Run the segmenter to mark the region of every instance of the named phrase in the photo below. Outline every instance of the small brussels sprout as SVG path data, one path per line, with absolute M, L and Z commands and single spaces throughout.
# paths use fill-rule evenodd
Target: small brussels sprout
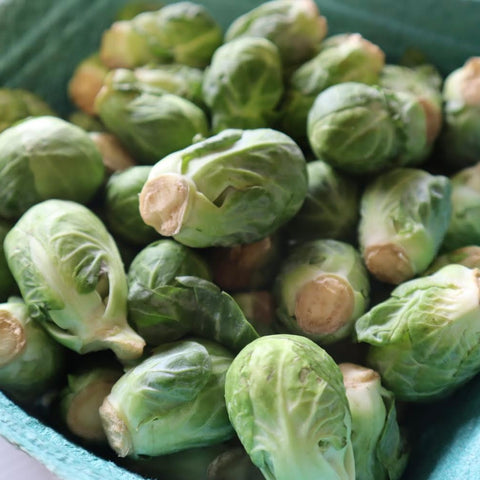
M 160 240 L 144 248 L 135 258 L 130 266 L 128 273 L 129 292 L 128 299 L 129 317 L 137 330 L 148 343 L 154 345 L 177 339 L 189 334 L 208 338 L 224 345 L 233 351 L 239 350 L 258 336 L 253 328 L 246 319 L 238 305 L 226 292 L 222 292 L 216 285 L 208 281 L 210 274 L 207 264 L 196 252 L 172 240 Z
M 348 363 L 344 363 L 339 365 L 343 378 L 352 418 L 352 432 L 351 436 L 355 461 L 355 480 L 398 480 L 404 472 L 408 459 L 408 453 L 406 442 L 401 433 L 397 420 L 395 401 L 393 394 L 389 391 L 382 387 L 380 376 L 377 372 L 359 365 Z
M 234 433 L 227 414 L 224 397 L 225 379 L 226 372 L 233 359 L 233 355 L 223 347 L 213 342 L 191 338 L 162 345 L 156 348 L 151 356 L 127 372 L 118 380 L 100 408 L 100 414 L 106 435 L 111 446 L 119 456 L 152 456 L 163 455 L 190 448 L 210 445 L 228 440 Z
M 93 132 L 105 132 L 105 127 L 101 122 L 98 117 L 88 114 L 80 110 L 74 110 L 68 117 L 68 122 L 69 122 L 77 126 L 90 133 Z
M 424 271 L 436 256 L 444 238 L 450 220 L 451 206 L 451 186 L 449 178 L 439 175 L 432 175 L 423 170 L 410 168 L 398 168 L 380 175 L 366 187 L 361 200 L 361 216 L 359 226 L 359 240 L 362 254 L 368 269 L 377 279 L 387 283 L 398 284 Z
M 276 333 L 276 327 L 275 322 L 276 318 L 275 313 L 275 304 L 273 296 L 269 291 L 261 290 L 259 291 L 255 291 L 243 292 L 232 294 L 232 297 L 238 305 L 249 322 L 260 335 L 268 335 Z
M 259 128 L 269 126 L 272 122 L 275 108 L 279 102 L 283 93 L 283 84 L 281 60 L 276 46 L 265 38 L 245 37 L 227 43 L 217 49 L 206 72 L 203 84 L 203 96 L 212 113 L 213 131 L 218 132 L 227 128 Z
M 28 402 L 33 400 L 57 382 L 63 372 L 65 363 L 65 356 L 63 347 L 53 340 L 38 323 L 30 317 L 27 306 L 20 298 L 12 297 L 7 302 L 0 304 L 0 389 L 11 394 L 20 400 Z
M 22 89 L 0 88 L 0 132 L 10 127 L 19 121 L 31 116 L 54 116 L 55 114 L 48 104 L 37 95 L 32 92 Z
M 0 215 L 6 218 L 16 219 L 33 205 L 49 198 L 58 198 L 83 203 L 89 202 L 100 188 L 104 179 L 104 168 L 100 153 L 94 143 L 85 131 L 59 118 L 48 116 L 41 116 L 26 119 L 2 132 L 0 136 Z
M 4 246 L 8 264 L 33 318 L 39 321 L 58 342 L 79 353 L 111 348 L 120 360 L 129 361 L 141 356 L 145 342 L 127 324 L 127 282 L 122 262 L 115 243 L 100 220 L 88 208 L 74 202 L 61 200 L 47 200 L 32 207 L 21 217 L 5 238 Z
M 68 94 L 73 103 L 81 110 L 90 115 L 95 115 L 96 111 L 94 107 L 95 102 L 95 98 L 103 85 L 103 82 L 108 72 L 108 70 L 99 58 L 98 52 L 88 57 L 78 64 L 68 84 Z
M 225 384 L 225 397 L 229 417 L 236 432 L 251 460 L 262 472 L 266 479 L 289 480 L 355 480 L 355 472 L 351 434 L 351 418 L 340 369 L 333 360 L 322 348 L 303 336 L 277 334 L 261 337 L 248 345 L 236 356 L 227 372 Z
M 335 35 L 322 42 L 319 53 L 313 58 L 295 70 L 289 80 L 285 99 L 281 109 L 281 129 L 298 141 L 304 141 L 307 136 L 307 120 L 308 114 L 318 94 L 332 85 L 348 81 L 370 84 L 378 84 L 379 74 L 385 63 L 385 54 L 378 46 L 364 39 L 359 33 Z
M 461 170 L 451 177 L 452 190 L 451 195 L 452 211 L 449 225 L 444 238 L 442 246 L 444 250 L 452 250 L 463 246 L 480 244 L 480 162 L 475 165 Z
M 240 37 L 261 37 L 266 38 L 273 42 L 278 48 L 281 56 L 282 62 L 287 69 L 300 64 L 311 58 L 316 52 L 320 43 L 327 33 L 327 23 L 325 18 L 321 16 L 316 3 L 312 0 L 274 0 L 265 2 L 234 20 L 227 30 L 225 36 L 227 42 Z
M 356 82 L 344 82 L 330 87 L 320 93 L 316 98 L 307 118 L 307 133 L 311 148 L 317 156 L 338 169 L 355 174 L 368 174 L 375 173 L 390 167 L 417 164 L 425 160 L 428 153 L 426 117 L 424 109 L 416 98 L 408 94 L 386 90 Z
M 97 147 L 101 154 L 103 163 L 107 174 L 111 174 L 117 171 L 122 171 L 134 166 L 135 162 L 131 155 L 126 150 L 116 137 L 109 133 L 108 132 L 96 132 L 90 132 L 89 135 Z
M 480 271 L 480 246 L 474 245 L 470 245 L 447 252 L 437 257 L 423 274 L 426 275 L 430 275 L 436 272 L 445 266 L 452 264 L 458 264 L 463 265 L 469 268 L 478 268 Z
M 10 271 L 5 255 L 3 243 L 6 236 L 12 227 L 13 225 L 8 222 L 4 220 L 0 219 L 0 302 L 6 301 L 8 297 L 16 292 L 17 288 L 16 283 Z
M 259 241 L 247 244 L 235 245 L 231 247 L 216 247 L 211 249 L 208 257 L 213 276 L 213 281 L 220 287 L 230 292 L 238 291 L 257 290 L 270 287 L 277 272 L 279 262 L 283 253 L 282 242 L 278 234 L 266 237 Z
M 456 169 L 463 168 L 477 163 L 480 159 L 480 57 L 472 57 L 461 67 L 450 73 L 445 80 L 443 89 L 444 111 L 444 127 L 439 140 L 439 150 L 446 164 Z
M 109 179 L 105 187 L 104 210 L 105 219 L 108 227 L 114 235 L 120 237 L 125 241 L 135 245 L 144 246 L 158 239 L 159 235 L 153 228 L 145 224 L 140 216 L 138 196 L 151 170 L 152 166 L 135 166 L 114 174 Z
M 290 241 L 294 242 L 314 240 L 324 238 L 348 241 L 355 238 L 359 216 L 360 202 L 360 189 L 354 180 L 338 171 L 322 160 L 315 160 L 307 163 L 308 183 L 308 191 L 304 202 L 300 210 L 287 225 L 285 231 Z
M 130 20 L 123 20 L 115 22 L 103 35 L 100 48 L 100 56 L 103 63 L 110 68 L 132 68 L 153 62 L 158 63 L 178 63 L 201 68 L 208 64 L 214 51 L 221 45 L 223 38 L 221 27 L 203 6 L 189 1 L 183 1 L 167 5 L 155 11 L 140 13 Z
M 143 220 L 165 236 L 172 236 L 178 241 L 191 247 L 228 246 L 255 242 L 271 234 L 293 217 L 300 208 L 307 192 L 307 177 L 305 157 L 299 147 L 286 134 L 270 129 L 243 130 L 229 129 L 164 158 L 154 166 L 140 195 L 140 210 Z
M 281 266 L 280 271 L 275 280 L 274 292 L 279 320 L 293 333 L 305 335 L 322 344 L 332 343 L 347 337 L 352 333 L 355 320 L 363 314 L 368 306 L 370 286 L 368 276 L 360 255 L 351 245 L 339 241 L 326 239 L 307 242 L 294 247 Z
M 427 127 L 427 141 L 429 145 L 432 145 L 439 133 L 442 126 L 443 117 L 442 108 L 442 96 L 441 91 L 442 79 L 438 71 L 432 65 L 422 65 L 410 68 L 410 67 L 398 65 L 386 65 L 380 74 L 379 85 L 384 88 L 399 92 L 411 94 L 417 98 L 425 112 Z
M 367 363 L 380 374 L 385 386 L 395 394 L 396 398 L 403 401 L 429 401 L 446 396 L 480 371 L 480 350 L 478 342 L 480 331 L 480 271 L 456 264 L 446 266 L 432 275 L 404 282 L 393 290 L 390 298 L 374 307 L 356 322 L 356 333 L 358 341 L 369 344 Z
M 96 98 L 96 109 L 102 121 L 111 132 L 116 135 L 134 157 L 137 162 L 151 164 L 156 162 L 168 154 L 189 146 L 196 135 L 206 136 L 208 132 L 208 123 L 204 112 L 192 102 L 173 94 L 164 93 L 158 89 L 148 88 L 135 78 L 134 72 L 124 69 L 118 69 L 109 73 L 100 92 Z
M 68 384 L 60 393 L 60 407 L 63 418 L 70 432 L 86 442 L 101 443 L 107 443 L 107 439 L 103 429 L 99 413 L 99 409 L 103 402 L 110 392 L 113 386 L 123 373 L 122 369 L 118 368 L 102 366 L 97 366 L 82 371 L 68 374 Z

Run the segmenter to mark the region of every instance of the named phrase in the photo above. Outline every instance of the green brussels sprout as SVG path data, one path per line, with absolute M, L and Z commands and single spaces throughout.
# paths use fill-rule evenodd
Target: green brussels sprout
M 452 187 L 451 198 L 452 208 L 450 222 L 444 238 L 442 246 L 444 250 L 451 250 L 472 244 L 480 244 L 480 161 L 476 165 L 462 169 L 451 177 L 451 183 Z
M 148 343 L 154 345 L 178 339 L 189 334 L 208 338 L 224 345 L 233 351 L 239 350 L 258 336 L 252 326 L 248 323 L 239 307 L 231 297 L 209 281 L 210 273 L 207 264 L 196 252 L 172 240 L 165 239 L 148 245 L 135 257 L 128 271 L 129 292 L 128 297 L 129 318 L 137 330 Z
M 425 160 L 428 153 L 426 117 L 424 109 L 416 98 L 408 94 L 386 90 L 356 82 L 344 82 L 330 87 L 320 93 L 316 98 L 307 118 L 307 132 L 309 143 L 315 155 L 338 169 L 355 174 L 372 174 L 390 167 L 417 164 Z
M 298 141 L 304 141 L 307 136 L 307 120 L 309 111 L 319 93 L 332 85 L 344 82 L 353 81 L 368 84 L 378 84 L 379 74 L 385 63 L 385 54 L 378 46 L 363 38 L 359 33 L 335 35 L 329 38 L 320 45 L 320 50 L 316 56 L 295 70 L 289 80 L 286 95 L 281 110 L 281 130 L 288 134 Z
M 99 409 L 103 402 L 110 392 L 113 386 L 123 373 L 122 369 L 109 366 L 97 366 L 78 372 L 73 372 L 68 375 L 68 384 L 64 387 L 60 393 L 60 410 L 65 423 L 70 432 L 79 438 L 89 443 L 107 443 L 107 439 L 103 429 L 99 413 Z
M 250 458 L 268 480 L 355 480 L 355 472 L 351 434 L 351 418 L 340 369 L 330 356 L 319 346 L 303 336 L 277 334 L 261 337 L 248 345 L 236 356 L 227 372 L 225 383 L 225 397 L 229 417 L 236 432 Z
M 48 104 L 37 95 L 32 92 L 22 89 L 0 88 L 0 132 L 10 127 L 19 121 L 31 116 L 54 116 L 55 114 Z
M 480 161 L 480 57 L 472 57 L 461 67 L 453 71 L 446 77 L 443 90 L 444 110 L 444 128 L 439 139 L 439 150 L 445 163 L 456 169 L 467 167 Z
M 10 297 L 7 302 L 0 304 L 0 389 L 11 394 L 20 400 L 28 402 L 33 400 L 55 384 L 63 373 L 65 362 L 65 356 L 63 347 L 53 340 L 37 322 L 32 319 L 25 304 L 20 298 Z
M 173 94 L 169 94 L 147 86 L 136 80 L 134 72 L 124 69 L 118 69 L 109 73 L 100 92 L 97 96 L 95 104 L 99 116 L 110 132 L 116 135 L 134 157 L 137 162 L 151 164 L 156 162 L 168 154 L 189 146 L 196 135 L 206 136 L 208 132 L 208 123 L 204 112 L 190 101 Z
M 395 394 L 396 398 L 403 401 L 429 401 L 446 396 L 480 371 L 480 352 L 478 341 L 480 330 L 479 285 L 480 271 L 456 264 L 450 264 L 431 275 L 407 281 L 396 287 L 388 299 L 374 307 L 356 322 L 356 334 L 358 341 L 368 344 L 367 363 L 381 375 L 384 385 Z
M 442 106 L 442 96 L 441 91 L 442 79 L 438 71 L 431 65 L 426 64 L 410 68 L 406 66 L 396 65 L 386 65 L 380 74 L 379 85 L 383 88 L 414 95 L 419 101 L 425 112 L 427 127 L 427 143 L 431 146 L 436 139 L 442 126 L 443 117 Z
M 271 234 L 293 217 L 300 208 L 307 192 L 307 177 L 305 157 L 299 147 L 286 134 L 270 129 L 243 130 L 229 129 L 164 158 L 154 166 L 140 195 L 140 210 L 143 220 L 165 236 L 172 236 L 178 241 L 191 247 L 228 246 L 255 242 Z
M 241 292 L 232 294 L 232 297 L 242 311 L 249 322 L 260 335 L 268 335 L 276 333 L 275 317 L 275 305 L 272 293 L 264 290 L 256 291 Z
M 209 264 L 212 270 L 213 280 L 219 287 L 230 292 L 265 289 L 270 287 L 277 272 L 279 262 L 283 253 L 283 245 L 279 235 L 275 234 L 252 243 L 236 245 L 229 247 L 215 247 L 211 249 L 208 256 Z
M 233 359 L 233 355 L 223 347 L 213 342 L 196 339 L 187 339 L 162 345 L 155 349 L 153 354 L 123 375 L 116 383 L 100 408 L 100 416 L 110 445 L 120 457 L 131 456 L 152 456 L 163 455 L 190 448 L 210 445 L 222 442 L 232 437 L 234 432 L 227 415 L 224 396 L 225 378 L 226 372 Z
M 360 255 L 350 244 L 334 240 L 322 239 L 304 243 L 293 247 L 290 253 L 281 266 L 280 271 L 275 280 L 274 292 L 279 320 L 293 333 L 304 335 L 322 344 L 329 344 L 347 337 L 352 333 L 355 320 L 365 312 L 368 305 L 370 288 L 368 276 Z
M 73 124 L 77 126 L 90 133 L 93 132 L 105 132 L 105 127 L 101 122 L 98 117 L 88 114 L 80 110 L 74 110 L 68 117 L 68 122 Z
M 378 280 L 389 283 L 398 284 L 426 270 L 439 251 L 450 221 L 451 207 L 451 184 L 449 178 L 439 175 L 433 175 L 423 170 L 411 168 L 398 168 L 380 175 L 366 187 L 361 200 L 361 216 L 359 224 L 359 241 L 362 254 L 368 269 Z
M 26 119 L 2 132 L 0 136 L 0 215 L 6 218 L 16 219 L 33 205 L 49 198 L 57 198 L 83 203 L 89 202 L 100 188 L 104 179 L 104 168 L 100 153 L 94 143 L 85 131 L 59 118 L 48 116 L 41 116 Z
M 450 251 L 438 256 L 424 273 L 424 275 L 431 275 L 447 265 L 454 264 L 458 264 L 463 265 L 469 268 L 476 268 L 480 269 L 480 246 L 474 245 L 470 245 Z
M 189 1 L 183 1 L 164 6 L 160 10 L 140 13 L 130 20 L 123 20 L 115 22 L 103 35 L 100 48 L 100 58 L 105 65 L 110 68 L 132 68 L 153 62 L 158 63 L 178 63 L 201 68 L 207 66 L 213 53 L 223 40 L 223 34 L 220 26 L 203 6 Z
M 327 33 L 327 23 L 325 18 L 321 16 L 316 3 L 312 0 L 272 0 L 264 3 L 235 19 L 226 31 L 225 40 L 228 42 L 240 37 L 261 37 L 266 38 L 272 42 L 278 47 L 283 64 L 287 69 L 300 64 L 311 58 L 316 52 L 320 43 Z
M 154 229 L 144 223 L 139 211 L 139 201 L 138 196 L 146 181 L 152 167 L 150 166 L 133 166 L 123 171 L 115 173 L 110 177 L 105 187 L 104 210 L 105 219 L 108 227 L 114 235 L 121 238 L 125 241 L 135 245 L 144 246 L 158 239 L 159 235 Z
M 398 480 L 404 472 L 408 459 L 408 453 L 406 442 L 401 433 L 397 420 L 395 401 L 393 394 L 389 391 L 382 387 L 380 376 L 377 372 L 359 365 L 348 363 L 344 363 L 339 365 L 343 378 L 352 418 L 352 432 L 351 436 L 355 461 L 355 480 Z
M 33 318 L 39 321 L 58 342 L 79 353 L 111 348 L 120 360 L 129 361 L 141 356 L 145 342 L 127 324 L 127 282 L 122 262 L 115 243 L 100 220 L 88 208 L 74 202 L 62 200 L 47 200 L 32 207 L 21 217 L 5 238 L 4 247 L 9 267 Z
M 3 243 L 6 236 L 12 227 L 13 225 L 8 222 L 4 220 L 0 219 L 0 302 L 6 301 L 9 296 L 16 293 L 17 287 L 16 283 L 10 271 L 5 255 Z
M 76 107 L 87 114 L 92 115 L 96 115 L 95 104 L 95 99 L 100 90 L 103 85 L 104 80 L 108 72 L 108 68 L 103 64 L 97 52 L 82 61 L 77 65 L 68 84 L 68 93 L 69 97 Z
M 308 191 L 304 202 L 300 210 L 286 226 L 285 232 L 290 241 L 295 242 L 306 241 L 325 238 L 348 241 L 355 238 L 359 216 L 360 202 L 360 191 L 356 182 L 352 179 L 338 171 L 322 160 L 315 160 L 307 163 L 308 183 Z
M 246 37 L 233 40 L 218 48 L 213 56 L 210 66 L 206 71 L 203 86 L 203 94 L 205 101 L 212 113 L 213 131 L 218 132 L 227 128 L 260 128 L 269 126 L 275 114 L 274 111 L 283 94 L 283 84 L 281 60 L 276 46 L 265 38 Z

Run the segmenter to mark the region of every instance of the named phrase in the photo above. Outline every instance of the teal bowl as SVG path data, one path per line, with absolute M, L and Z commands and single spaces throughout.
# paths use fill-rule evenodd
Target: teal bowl
M 43 96 L 59 113 L 67 113 L 71 108 L 66 95 L 66 84 L 78 62 L 97 49 L 102 31 L 110 25 L 118 9 L 125 4 L 127 0 L 0 0 L 0 85 L 27 88 Z M 321 12 L 327 17 L 330 34 L 357 31 L 386 50 L 389 62 L 396 62 L 407 49 L 418 49 L 445 74 L 463 64 L 468 57 L 480 54 L 480 0 L 317 0 Z M 407 420 L 412 432 L 412 454 L 409 466 L 403 478 L 407 480 L 480 480 L 480 378 L 476 378 L 446 400 L 430 405 L 415 407 Z M 20 408 L 0 393 L 0 435 L 38 460 L 59 477 L 66 480 L 131 480 L 144 478 L 129 472 L 112 462 L 95 455 L 73 443 Z M 236 17 L 263 2 L 253 0 L 200 0 L 225 27 Z

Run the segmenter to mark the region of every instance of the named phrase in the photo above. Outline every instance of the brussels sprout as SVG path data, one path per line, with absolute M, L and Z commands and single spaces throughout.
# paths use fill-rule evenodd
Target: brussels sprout
M 140 195 L 140 211 L 145 223 L 154 227 L 161 235 L 174 237 L 178 241 L 191 247 L 228 246 L 255 242 L 273 233 L 297 213 L 305 197 L 307 189 L 306 163 L 302 151 L 289 137 L 282 133 L 271 129 L 236 130 L 228 129 L 214 136 L 164 158 L 154 166 Z
M 274 292 L 279 320 L 293 333 L 305 335 L 324 344 L 335 342 L 350 335 L 356 319 L 365 312 L 369 301 L 369 283 L 368 276 L 360 255 L 351 245 L 339 241 L 326 239 L 307 242 L 294 247 L 281 266 L 280 271 L 275 280 Z
M 138 196 L 147 178 L 152 167 L 150 166 L 135 166 L 114 174 L 109 179 L 105 188 L 104 213 L 107 225 L 114 235 L 121 238 L 125 241 L 135 245 L 144 246 L 158 239 L 159 235 L 153 228 L 145 224 L 142 219 L 139 212 L 139 201 Z
M 103 85 L 103 82 L 108 72 L 108 70 L 99 58 L 98 52 L 88 57 L 78 64 L 68 84 L 68 94 L 73 103 L 80 109 L 90 115 L 95 115 L 96 111 L 94 107 L 96 96 Z
M 88 369 L 84 371 L 72 373 L 68 375 L 68 385 L 60 392 L 60 407 L 63 418 L 69 430 L 78 437 L 88 442 L 103 443 L 108 443 L 104 432 L 99 413 L 99 409 L 103 402 L 110 392 L 113 386 L 124 372 L 119 368 L 100 366 Z
M 443 89 L 444 111 L 444 128 L 440 136 L 438 150 L 443 157 L 446 164 L 456 169 L 463 168 L 477 163 L 480 159 L 480 57 L 472 57 L 460 68 L 450 73 L 445 80 Z
M 30 208 L 7 234 L 4 244 L 8 264 L 33 318 L 40 321 L 45 328 L 58 342 L 79 353 L 111 348 L 120 360 L 126 361 L 138 358 L 142 353 L 145 342 L 127 325 L 127 282 L 121 259 L 114 241 L 98 218 L 88 208 L 73 202 L 61 200 L 47 200 Z
M 178 63 L 196 67 L 205 67 L 210 61 L 212 55 L 216 48 L 222 44 L 223 36 L 221 28 L 204 7 L 192 2 L 184 1 L 171 4 L 152 12 L 142 12 L 130 20 L 123 20 L 115 22 L 103 35 L 100 48 L 100 56 L 103 63 L 110 68 L 132 68 L 152 62 L 161 63 Z
M 134 160 L 130 154 L 125 149 L 115 136 L 106 132 L 90 132 L 89 135 L 94 142 L 101 154 L 106 173 L 111 174 L 116 171 L 122 171 L 134 166 L 135 164 Z
M 333 360 L 322 348 L 303 336 L 279 334 L 261 337 L 248 345 L 236 356 L 227 372 L 225 384 L 225 395 L 228 414 L 233 426 L 250 458 L 268 480 L 355 480 L 355 473 L 351 435 L 351 417 L 340 370 Z
M 0 215 L 6 218 L 16 219 L 33 205 L 49 198 L 57 198 L 86 203 L 90 201 L 102 184 L 104 177 L 104 168 L 100 153 L 94 143 L 85 131 L 59 118 L 48 116 L 42 116 L 27 119 L 7 129 L 0 134 Z
M 264 480 L 264 477 L 261 472 L 252 462 L 250 458 L 242 447 L 238 447 L 234 448 L 231 448 L 220 454 L 212 461 L 208 468 L 208 480 Z
M 206 136 L 208 132 L 208 125 L 206 117 L 203 111 L 193 103 L 176 95 L 161 92 L 159 89 L 152 89 L 136 80 L 133 72 L 125 69 L 119 69 L 111 72 L 107 75 L 104 85 L 96 98 L 96 109 L 102 121 L 111 132 L 116 135 L 134 157 L 137 162 L 152 164 L 168 154 L 189 146 L 196 135 Z
M 307 163 L 308 183 L 308 191 L 304 203 L 299 211 L 288 224 L 285 231 L 290 241 L 297 242 L 324 238 L 349 241 L 355 239 L 360 207 L 360 193 L 357 183 L 352 179 L 338 171 L 322 160 L 315 160 Z
M 14 279 L 10 271 L 5 254 L 3 244 L 5 238 L 7 234 L 13 225 L 8 222 L 4 220 L 0 219 L 0 302 L 6 301 L 9 296 L 16 293 L 17 287 Z
M 351 436 L 355 461 L 356 480 L 398 480 L 405 469 L 408 459 L 408 453 L 405 440 L 402 436 L 397 420 L 395 401 L 393 394 L 381 386 L 380 375 L 373 370 L 352 363 L 344 363 L 339 365 L 343 378 L 352 418 L 352 432 Z
M 383 69 L 380 76 L 379 83 L 381 87 L 395 91 L 414 95 L 420 103 L 425 112 L 427 127 L 427 142 L 431 146 L 439 134 L 442 124 L 443 117 L 442 110 L 442 100 L 441 89 L 442 79 L 438 71 L 432 65 L 423 65 L 412 68 L 406 66 L 396 65 L 386 65 Z
M 210 273 L 207 265 L 197 253 L 172 240 L 161 240 L 146 247 L 135 257 L 128 271 L 129 292 L 128 299 L 129 317 L 142 336 L 149 343 L 155 345 L 191 334 L 209 338 L 223 344 L 233 351 L 240 349 L 258 336 L 252 326 L 248 323 L 239 307 L 231 297 L 209 281 Z
M 19 298 L 11 297 L 8 302 L 0 304 L 0 388 L 4 391 L 10 393 L 20 400 L 30 402 L 55 384 L 63 372 L 65 363 L 64 349 L 48 335 L 42 327 L 30 317 L 25 303 Z
M 73 124 L 79 127 L 88 132 L 105 132 L 105 127 L 101 122 L 98 117 L 88 114 L 80 110 L 74 110 L 68 117 L 68 121 Z
M 283 252 L 281 237 L 277 234 L 266 237 L 259 241 L 247 244 L 235 245 L 231 247 L 216 247 L 211 249 L 209 253 L 209 263 L 212 269 L 214 283 L 230 292 L 252 290 L 257 290 L 270 287 L 278 269 L 278 265 Z
M 458 264 L 463 265 L 469 268 L 476 268 L 480 269 L 480 246 L 470 245 L 450 251 L 441 255 L 436 258 L 424 273 L 424 275 L 431 275 L 447 265 L 454 264 Z
M 307 124 L 307 133 L 311 148 L 317 156 L 333 166 L 347 172 L 357 174 L 371 174 L 390 167 L 417 164 L 425 160 L 428 153 L 426 117 L 424 109 L 416 98 L 408 94 L 386 90 L 356 82 L 344 82 L 327 88 L 318 95 L 308 115 Z
M 361 199 L 361 216 L 359 226 L 359 240 L 362 252 L 367 268 L 375 277 L 384 282 L 398 284 L 426 270 L 438 252 L 441 245 L 450 220 L 451 206 L 450 194 L 451 190 L 450 180 L 446 177 L 438 175 L 432 175 L 423 170 L 410 168 L 399 168 L 380 175 L 368 185 Z
M 385 385 L 401 401 L 430 401 L 447 395 L 480 371 L 480 352 L 478 341 L 480 333 L 479 283 L 480 271 L 456 264 L 446 266 L 432 275 L 404 282 L 393 290 L 390 298 L 374 307 L 356 322 L 356 333 L 358 341 L 369 344 L 367 363 L 380 374 Z
M 368 84 L 378 83 L 379 74 L 385 62 L 385 54 L 379 47 L 356 33 L 336 35 L 321 43 L 319 53 L 313 58 L 294 71 L 290 79 L 285 99 L 281 109 L 281 129 L 298 141 L 304 141 L 307 136 L 307 120 L 308 114 L 318 94 L 332 85 L 348 81 L 353 81 Z
M 275 318 L 275 305 L 273 296 L 269 291 L 265 291 L 252 291 L 233 294 L 232 297 L 238 305 L 248 320 L 260 335 L 267 335 L 276 333 Z
M 475 165 L 461 170 L 451 177 L 452 190 L 451 195 L 452 211 L 449 225 L 444 238 L 442 246 L 444 250 L 451 250 L 471 244 L 480 244 L 480 162 Z
M 278 47 L 284 66 L 288 68 L 301 64 L 312 57 L 316 52 L 320 43 L 327 33 L 327 23 L 325 18 L 321 16 L 316 4 L 313 0 L 274 0 L 265 2 L 234 20 L 227 30 L 225 36 L 227 42 L 240 37 L 261 37 L 269 39 Z
M 269 126 L 272 122 L 275 108 L 280 100 L 283 92 L 282 66 L 277 47 L 267 39 L 245 37 L 229 42 L 218 48 L 213 56 L 211 64 L 206 72 L 203 84 L 203 96 L 212 113 L 213 130 L 218 132 L 226 128 L 259 128 Z
M 55 114 L 48 104 L 38 96 L 32 92 L 26 90 L 20 89 L 0 88 L 0 132 L 10 127 L 19 121 L 31 116 L 54 116 Z
M 159 346 L 151 356 L 122 376 L 103 403 L 100 409 L 100 416 L 110 445 L 120 457 L 145 455 L 150 456 L 163 455 L 190 448 L 210 445 L 224 441 L 232 437 L 234 433 L 227 414 L 224 396 L 225 374 L 233 359 L 232 354 L 222 346 L 206 340 L 187 339 Z

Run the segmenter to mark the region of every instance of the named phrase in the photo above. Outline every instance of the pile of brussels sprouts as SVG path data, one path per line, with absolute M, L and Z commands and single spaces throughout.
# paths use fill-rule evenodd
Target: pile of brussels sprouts
M 425 60 L 389 66 L 381 49 L 356 32 L 327 37 L 327 23 L 312 0 L 271 0 L 242 15 L 224 31 L 204 6 L 186 1 L 119 17 L 103 35 L 98 51 L 79 64 L 67 88 L 76 111 L 66 120 L 58 117 L 44 101 L 26 90 L 0 89 L 0 235 L 0 389 L 26 408 L 40 405 L 68 437 L 96 451 L 108 451 L 124 467 L 158 479 L 253 480 L 398 480 L 405 470 L 412 442 L 404 420 L 412 403 L 442 399 L 480 372 L 480 129 L 480 57 L 472 58 L 445 78 Z

